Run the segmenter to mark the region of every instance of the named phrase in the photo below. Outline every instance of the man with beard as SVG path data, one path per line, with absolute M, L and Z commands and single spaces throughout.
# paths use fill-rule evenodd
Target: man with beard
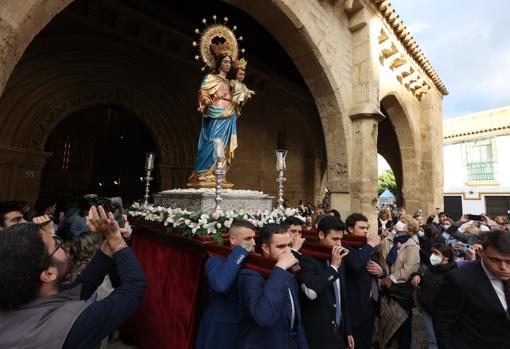
M 103 207 L 91 207 L 88 218 L 89 227 L 104 237 L 105 242 L 90 263 L 72 284 L 63 286 L 60 282 L 70 269 L 69 256 L 63 248 L 62 242 L 39 224 L 31 223 L 20 223 L 4 230 L 0 235 L 0 327 L 1 348 L 94 348 L 99 346 L 100 342 L 123 323 L 136 309 L 146 287 L 145 277 L 134 255 L 123 239 L 118 226 L 112 214 L 106 214 Z M 90 303 L 89 299 L 108 273 L 116 267 L 121 285 L 104 300 Z
M 263 256 L 277 261 L 269 276 L 266 280 L 259 272 L 246 268 L 241 270 L 239 274 L 239 293 L 240 327 L 238 348 L 254 348 L 277 349 L 287 348 L 298 349 L 308 349 L 302 323 L 298 287 L 293 275 L 287 270 L 299 262 L 291 252 L 291 238 L 286 228 L 276 224 L 266 224 L 260 231 L 260 240 Z

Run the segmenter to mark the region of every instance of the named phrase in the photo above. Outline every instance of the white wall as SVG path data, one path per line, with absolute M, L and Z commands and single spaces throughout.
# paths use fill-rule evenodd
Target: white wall
M 464 149 L 460 143 L 445 145 L 443 146 L 444 158 L 444 195 L 462 195 L 463 212 L 467 213 L 478 214 L 486 212 L 485 206 L 484 195 L 510 195 L 510 135 L 504 135 L 502 136 L 496 136 L 496 149 L 495 180 L 498 185 L 475 186 L 468 186 L 467 167 L 461 161 L 465 157 L 463 153 Z

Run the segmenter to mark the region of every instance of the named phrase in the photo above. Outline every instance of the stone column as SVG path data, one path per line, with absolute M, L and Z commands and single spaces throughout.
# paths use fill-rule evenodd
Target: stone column
M 377 147 L 378 123 L 385 117 L 380 113 L 365 113 L 351 115 L 352 125 L 352 145 L 351 184 L 351 212 L 357 212 L 362 213 L 369 218 L 370 227 L 369 231 L 373 233 L 377 231 L 377 213 L 375 207 L 378 199 L 377 186 L 378 173 L 377 156 Z
M 47 159 L 53 154 L 36 150 L 0 145 L 0 196 L 1 200 L 15 200 L 26 201 L 33 205 L 39 194 L 41 174 Z

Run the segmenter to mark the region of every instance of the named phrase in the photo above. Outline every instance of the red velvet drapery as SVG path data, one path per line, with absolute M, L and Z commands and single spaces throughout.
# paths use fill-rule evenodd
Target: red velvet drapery
M 202 283 L 204 262 L 208 255 L 217 255 L 226 258 L 232 248 L 209 242 L 186 238 L 172 234 L 162 234 L 162 227 L 140 225 L 135 228 L 130 243 L 132 248 L 146 275 L 148 287 L 137 311 L 122 327 L 122 333 L 134 339 L 144 348 L 150 349 L 154 348 L 189 349 L 193 348 L 198 319 L 197 315 L 205 304 L 207 296 L 207 286 Z M 245 267 L 259 271 L 264 275 L 269 275 L 274 264 L 273 260 L 254 254 L 248 257 Z M 321 259 L 329 258 L 332 250 L 313 242 L 306 242 L 301 251 L 305 254 Z M 366 244 L 366 238 L 346 237 L 342 241 L 347 245 L 358 247 Z M 308 234 L 307 239 L 314 240 L 316 234 Z
M 161 243 L 141 234 L 133 234 L 131 241 L 131 246 L 141 265 L 147 278 L 148 288 L 137 311 L 123 327 L 122 332 L 130 337 L 134 338 L 143 348 L 159 348 L 186 349 L 193 348 L 195 333 L 199 286 L 203 271 L 203 256 L 166 244 Z

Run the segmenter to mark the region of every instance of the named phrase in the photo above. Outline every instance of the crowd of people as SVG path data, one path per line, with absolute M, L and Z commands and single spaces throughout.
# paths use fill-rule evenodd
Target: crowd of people
M 413 332 L 413 314 L 420 312 L 427 338 L 428 348 L 456 349 L 473 348 L 510 348 L 510 236 L 507 217 L 499 216 L 493 220 L 487 216 L 463 215 L 456 223 L 445 213 L 437 210 L 425 218 L 420 210 L 411 216 L 404 209 L 394 210 L 384 207 L 378 211 L 377 232 L 370 232 L 369 219 L 363 213 L 353 213 L 344 219 L 334 210 L 316 210 L 308 205 L 302 205 L 307 221 L 294 216 L 287 217 L 282 224 L 267 224 L 260 228 L 240 218 L 232 222 L 228 239 L 232 250 L 226 259 L 215 256 L 208 258 L 204 268 L 208 284 L 208 304 L 198 324 L 195 348 L 321 348 L 411 348 Z M 137 308 L 147 286 L 143 271 L 127 243 L 131 234 L 131 227 L 120 205 L 97 198 L 77 201 L 61 217 L 55 218 L 55 201 L 39 201 L 34 210 L 25 210 L 18 202 L 0 202 L 0 348 L 98 348 Z M 248 255 L 256 251 L 275 262 L 268 277 L 255 270 L 244 267 Z M 304 230 L 314 233 L 313 243 L 330 252 L 325 260 L 306 253 Z M 364 240 L 362 245 L 347 244 L 347 236 Z
M 246 221 L 237 222 L 231 226 L 230 242 L 234 249 L 226 260 L 216 257 L 209 258 L 205 269 L 209 285 L 209 305 L 201 320 L 196 341 L 197 348 L 391 348 L 412 348 L 413 314 L 419 307 L 426 332 L 428 348 L 510 348 L 510 249 L 510 235 L 507 218 L 501 216 L 493 220 L 484 215 L 475 220 L 464 214 L 458 222 L 453 222 L 446 213 L 435 211 L 426 220 L 421 211 L 411 216 L 401 209 L 394 213 L 383 207 L 378 214 L 378 234 L 369 234 L 368 218 L 360 213 L 353 213 L 342 221 L 338 212 L 312 212 L 307 204 L 308 216 L 315 216 L 314 222 L 303 222 L 295 217 L 288 217 L 282 225 L 268 224 L 259 230 L 259 245 L 263 255 L 276 261 L 269 277 L 265 278 L 257 271 L 242 267 L 247 255 L 255 249 L 256 228 Z M 316 230 L 318 243 L 331 249 L 331 256 L 325 261 L 301 253 L 304 229 Z M 341 241 L 346 235 L 362 237 L 367 241 L 362 247 L 343 246 Z

